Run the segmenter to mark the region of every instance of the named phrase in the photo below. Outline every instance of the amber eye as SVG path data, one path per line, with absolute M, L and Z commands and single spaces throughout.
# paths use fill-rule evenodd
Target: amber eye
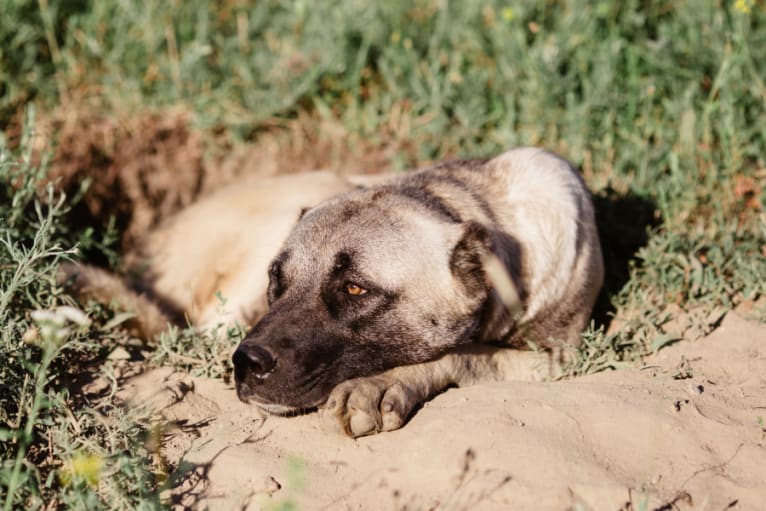
M 366 294 L 367 290 L 353 283 L 347 283 L 345 286 L 346 293 L 352 296 L 360 296 Z

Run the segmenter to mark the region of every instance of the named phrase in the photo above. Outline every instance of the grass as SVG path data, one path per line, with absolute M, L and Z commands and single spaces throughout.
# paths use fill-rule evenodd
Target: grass
M 607 287 L 595 325 L 587 333 L 571 373 L 591 372 L 628 363 L 684 335 L 699 335 L 714 327 L 723 312 L 743 302 L 759 300 L 766 292 L 766 218 L 763 211 L 766 151 L 766 5 L 750 0 L 697 2 L 604 2 L 577 0 L 515 3 L 435 0 L 377 3 L 355 0 L 326 2 L 164 1 L 7 0 L 0 18 L 0 126 L 9 141 L 0 148 L 0 354 L 7 363 L 2 367 L 0 500 L 5 509 L 24 507 L 161 507 L 162 471 L 131 460 L 149 457 L 146 416 L 127 417 L 106 399 L 93 406 L 76 407 L 63 382 L 63 367 L 101 358 L 106 347 L 95 339 L 121 335 L 104 311 L 86 309 L 88 323 L 75 324 L 58 308 L 69 303 L 52 278 L 59 260 L 100 252 L 109 260 L 111 234 L 97 226 L 78 230 L 67 214 L 88 192 L 84 189 L 65 199 L 44 185 L 48 164 L 39 154 L 57 154 L 57 139 L 35 139 L 23 115 L 34 105 L 42 118 L 64 118 L 83 108 L 107 117 L 148 110 L 189 112 L 195 130 L 207 136 L 211 156 L 221 149 L 256 143 L 267 133 L 293 134 L 296 123 L 310 131 L 334 125 L 348 146 L 383 152 L 394 169 L 446 158 L 491 155 L 513 145 L 541 145 L 563 153 L 580 167 L 596 198 L 607 266 Z M 221 377 L 227 373 L 225 349 L 202 341 L 199 332 L 173 332 L 151 356 L 155 362 Z M 680 327 L 670 320 L 682 313 L 690 319 Z M 36 315 L 35 310 L 53 311 L 53 316 Z
M 191 326 L 185 329 L 171 328 L 166 332 L 160 335 L 155 348 L 148 360 L 153 364 L 159 366 L 167 365 L 175 367 L 195 376 L 221 378 L 227 380 L 231 377 L 232 369 L 230 361 L 231 353 L 238 343 L 245 337 L 246 331 L 243 325 L 237 325 L 225 328 L 221 325 L 209 331 L 200 330 Z

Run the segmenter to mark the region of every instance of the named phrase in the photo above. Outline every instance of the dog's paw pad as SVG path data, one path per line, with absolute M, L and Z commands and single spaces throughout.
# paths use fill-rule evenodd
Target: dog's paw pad
M 379 376 L 368 378 L 359 378 L 339 384 L 331 393 L 326 404 L 321 411 L 323 420 L 329 429 L 339 430 L 352 437 L 357 437 L 401 428 L 412 410 L 418 403 L 416 393 L 399 381 Z

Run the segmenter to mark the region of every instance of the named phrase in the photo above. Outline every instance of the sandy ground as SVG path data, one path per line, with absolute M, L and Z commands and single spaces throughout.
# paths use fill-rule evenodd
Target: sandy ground
M 422 407 L 402 430 L 354 440 L 326 431 L 316 413 L 291 418 L 267 417 L 238 401 L 232 388 L 220 381 L 197 379 L 161 369 L 132 380 L 127 390 L 135 396 L 133 402 L 150 400 L 165 418 L 181 425 L 169 434 L 163 451 L 170 462 L 179 463 L 171 496 L 179 508 L 210 509 L 315 509 L 552 509 L 639 510 L 646 509 L 753 510 L 766 508 L 766 327 L 730 312 L 712 334 L 700 340 L 679 342 L 647 360 L 645 367 L 604 373 L 561 382 L 489 384 L 449 390 Z

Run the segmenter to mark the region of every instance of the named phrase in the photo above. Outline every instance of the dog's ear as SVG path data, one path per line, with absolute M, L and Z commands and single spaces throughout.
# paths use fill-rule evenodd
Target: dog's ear
M 516 320 L 522 314 L 523 294 L 519 270 L 520 260 L 520 250 L 517 243 L 513 238 L 492 231 L 482 225 L 472 221 L 466 225 L 462 236 L 453 249 L 450 260 L 452 273 L 461 281 L 469 295 L 485 300 L 478 313 L 480 328 L 477 339 L 484 341 L 498 341 L 508 336 Z
M 492 250 L 492 237 L 490 231 L 484 226 L 476 222 L 468 222 L 465 227 L 462 236 L 453 249 L 450 258 L 450 267 L 452 274 L 465 285 L 469 294 L 474 295 L 489 287 L 484 269 L 484 262 Z
M 298 216 L 297 221 L 300 221 L 310 209 L 313 209 L 310 207 L 302 207 L 300 211 Z

